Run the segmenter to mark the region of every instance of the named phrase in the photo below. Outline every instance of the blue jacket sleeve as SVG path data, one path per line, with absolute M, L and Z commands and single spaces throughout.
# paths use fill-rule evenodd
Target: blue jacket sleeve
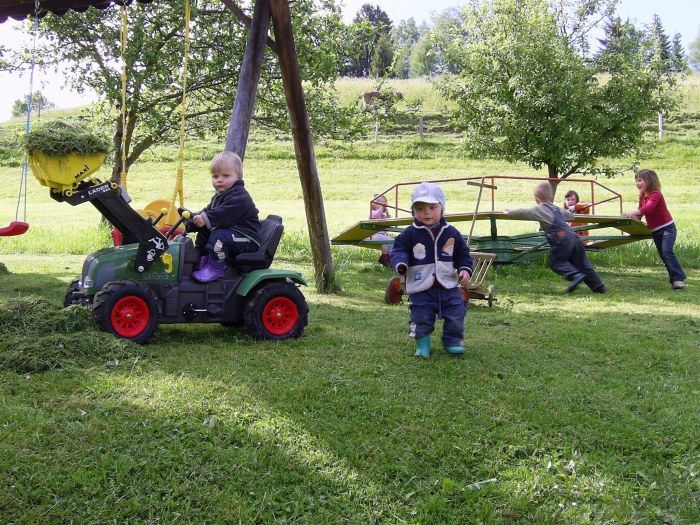
M 460 233 L 456 237 L 455 250 L 455 254 L 453 259 L 455 267 L 458 270 L 462 268 L 466 268 L 471 276 L 473 272 L 473 260 L 470 254 L 470 250 Z
M 408 253 L 409 253 L 411 241 L 410 228 L 408 228 L 396 237 L 394 241 L 391 257 L 391 267 L 396 269 L 398 264 L 404 264 L 408 267 L 409 260 Z

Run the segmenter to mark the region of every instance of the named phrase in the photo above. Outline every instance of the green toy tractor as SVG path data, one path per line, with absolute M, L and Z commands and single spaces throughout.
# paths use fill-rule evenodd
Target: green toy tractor
M 160 324 L 185 323 L 219 323 L 226 326 L 243 326 L 252 337 L 259 339 L 282 340 L 301 336 L 308 320 L 308 306 L 298 286 L 307 284 L 299 272 L 269 268 L 283 232 L 282 218 L 271 215 L 262 221 L 260 250 L 256 252 L 240 254 L 232 261 L 223 278 L 207 283 L 198 282 L 190 277 L 199 256 L 191 239 L 182 234 L 170 239 L 191 213 L 180 208 L 181 219 L 164 234 L 155 227 L 163 214 L 153 220 L 140 216 L 128 203 L 128 196 L 117 184 L 93 179 L 85 180 L 95 170 L 78 162 L 76 172 L 66 177 L 73 182 L 68 188 L 62 181 L 54 182 L 50 169 L 41 183 L 50 187 L 50 195 L 54 200 L 75 205 L 90 201 L 110 223 L 121 232 L 123 245 L 101 249 L 86 258 L 81 275 L 72 281 L 65 296 L 64 305 L 78 304 L 91 306 L 95 320 L 104 330 L 137 343 L 144 343 L 150 340 Z

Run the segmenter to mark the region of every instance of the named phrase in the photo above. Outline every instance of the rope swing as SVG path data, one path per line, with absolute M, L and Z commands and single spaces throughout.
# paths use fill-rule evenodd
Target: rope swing
M 0 236 L 15 236 L 23 234 L 29 229 L 29 225 L 26 221 L 27 203 L 27 181 L 29 168 L 26 156 L 23 161 L 19 184 L 15 218 L 7 227 L 0 228 Z M 35 8 L 32 32 L 32 45 L 30 75 L 29 90 L 27 97 L 26 96 L 27 105 L 25 127 L 25 135 L 29 133 L 30 129 L 31 116 L 33 101 L 33 89 L 34 75 L 36 60 L 36 41 L 39 25 L 39 0 L 35 0 Z M 20 207 L 22 207 L 22 221 L 19 217 Z
M 176 203 L 184 207 L 184 158 L 188 101 L 187 85 L 188 75 L 188 61 L 190 50 L 190 34 L 191 4 L 190 0 L 184 0 L 184 39 L 183 62 L 180 78 L 182 93 L 180 108 L 178 167 L 176 173 L 176 180 L 170 200 L 158 199 L 147 204 L 143 210 L 137 210 L 144 217 L 156 217 L 166 209 L 163 228 L 169 227 L 179 219 Z M 128 37 L 128 23 L 126 2 L 121 4 L 121 60 L 122 64 L 121 79 L 121 125 L 122 129 L 121 142 L 121 172 L 120 177 L 122 188 L 127 189 L 126 150 L 127 106 L 127 82 L 126 53 Z

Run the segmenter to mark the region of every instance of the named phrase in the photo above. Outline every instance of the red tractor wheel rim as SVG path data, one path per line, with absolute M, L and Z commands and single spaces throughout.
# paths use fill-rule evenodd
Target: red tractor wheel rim
M 134 337 L 139 335 L 145 330 L 149 323 L 150 319 L 150 311 L 146 302 L 141 298 L 137 296 L 125 296 L 117 301 L 112 310 L 110 318 L 112 327 L 114 331 L 118 336 L 126 338 Z
M 283 335 L 292 330 L 298 321 L 299 315 L 298 308 L 294 301 L 287 297 L 279 296 L 271 299 L 264 307 L 262 313 L 262 322 L 265 329 L 270 333 L 277 336 Z

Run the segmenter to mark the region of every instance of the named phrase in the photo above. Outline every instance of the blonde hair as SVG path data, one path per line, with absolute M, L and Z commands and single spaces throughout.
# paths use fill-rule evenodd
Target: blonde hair
M 548 202 L 552 202 L 554 196 L 552 188 L 549 182 L 543 182 L 534 187 L 534 195 L 538 200 Z
M 659 178 L 655 171 L 648 169 L 643 169 L 635 172 L 635 180 L 639 179 L 644 181 L 646 184 L 647 192 L 650 192 L 654 190 L 660 190 L 661 186 Z
M 213 172 L 214 170 L 225 171 L 230 171 L 236 175 L 237 179 L 243 179 L 243 168 L 242 161 L 237 154 L 229 151 L 224 151 L 214 156 L 211 162 L 210 170 Z

